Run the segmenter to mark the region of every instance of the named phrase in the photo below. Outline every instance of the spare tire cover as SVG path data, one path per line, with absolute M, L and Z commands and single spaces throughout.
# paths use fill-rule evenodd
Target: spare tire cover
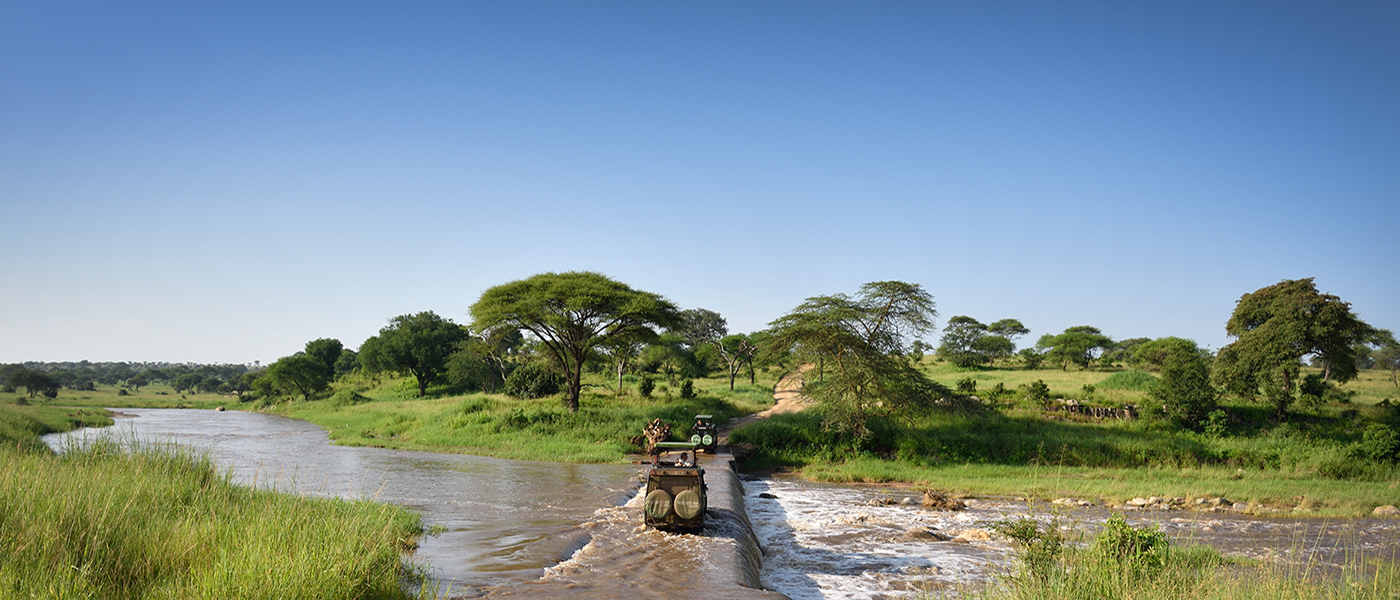
M 684 519 L 692 519 L 699 515 L 703 508 L 699 494 L 694 490 L 684 490 L 676 495 L 674 506 L 677 515 Z
M 691 443 L 696 444 L 700 444 L 701 442 L 701 436 L 698 434 L 694 434 L 696 435 L 692 435 L 691 442 Z
M 702 441 L 703 445 L 708 446 L 713 445 L 715 439 L 711 435 L 707 434 L 703 436 Z
M 653 519 L 663 519 L 671 512 L 671 497 L 666 491 L 658 489 L 647 494 L 644 507 L 645 513 Z

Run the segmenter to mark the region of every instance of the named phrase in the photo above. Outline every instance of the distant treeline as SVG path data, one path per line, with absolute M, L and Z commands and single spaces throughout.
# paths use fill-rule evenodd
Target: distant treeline
M 237 393 L 249 390 L 258 370 L 256 366 L 237 364 L 213 364 L 146 362 L 80 362 L 30 362 L 0 365 L 0 390 L 12 393 L 24 388 L 31 397 L 38 395 L 55 396 L 60 388 L 82 391 L 93 390 L 96 385 L 118 386 L 137 390 L 141 387 L 155 383 L 167 384 L 179 391 Z

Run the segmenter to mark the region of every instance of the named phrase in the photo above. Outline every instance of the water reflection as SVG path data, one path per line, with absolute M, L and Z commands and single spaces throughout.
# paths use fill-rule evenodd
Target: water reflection
M 414 558 L 431 566 L 433 574 L 457 593 L 471 595 L 473 590 L 533 580 L 541 576 L 545 569 L 568 558 L 589 540 L 584 525 L 601 506 L 618 506 L 636 493 L 639 469 L 629 465 L 587 465 L 516 461 L 472 456 L 333 446 L 323 429 L 307 422 L 258 413 L 168 409 L 118 409 L 134 418 L 118 418 L 115 427 L 45 436 L 47 443 L 59 449 L 66 439 L 103 434 L 203 448 L 236 482 L 306 495 L 370 499 L 403 505 L 422 514 L 425 524 L 447 527 L 442 535 L 423 539 Z

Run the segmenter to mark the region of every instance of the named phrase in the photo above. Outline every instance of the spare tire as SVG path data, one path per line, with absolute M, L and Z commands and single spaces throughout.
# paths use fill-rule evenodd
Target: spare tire
M 665 490 L 657 489 L 646 495 L 644 507 L 645 513 L 650 517 L 657 520 L 664 519 L 671 511 L 672 502 L 670 495 Z
M 679 492 L 676 496 L 674 506 L 677 515 L 684 519 L 692 519 L 700 514 L 703 508 L 699 494 L 694 490 L 687 490 Z
M 691 438 L 691 443 L 696 444 L 701 444 L 702 439 L 700 435 L 698 434 L 694 434 Z
M 710 446 L 714 445 L 714 438 L 709 434 L 705 434 L 700 442 L 705 446 Z

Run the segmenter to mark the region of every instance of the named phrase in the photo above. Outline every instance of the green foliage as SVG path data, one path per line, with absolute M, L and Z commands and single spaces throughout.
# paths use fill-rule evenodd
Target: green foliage
M 339 340 L 331 338 L 321 338 L 309 342 L 305 345 L 304 353 L 316 359 L 324 365 L 326 373 L 332 378 L 337 374 L 337 363 L 341 358 L 342 353 L 345 349 Z
M 975 378 L 967 377 L 957 381 L 955 385 L 955 389 L 958 393 L 968 395 L 975 394 L 977 390 L 977 382 Z
M 937 353 L 959 367 L 969 368 L 989 363 L 991 359 L 984 353 L 976 349 L 977 343 L 987 335 L 987 326 L 970 317 L 959 315 L 950 318 L 945 327 Z
M 1206 419 L 1203 430 L 1206 435 L 1217 438 L 1226 436 L 1229 431 L 1229 414 L 1223 410 L 1217 409 L 1208 413 Z
M 645 398 L 650 398 L 655 390 L 655 379 L 649 374 L 645 374 L 641 376 L 638 385 L 638 391 L 641 396 Z
M 590 352 L 616 337 L 634 335 L 641 330 L 652 331 L 652 327 L 673 327 L 679 324 L 680 316 L 676 306 L 658 295 L 633 289 L 598 273 L 586 272 L 547 273 L 489 288 L 471 308 L 475 331 L 526 330 L 540 341 L 565 372 L 569 410 L 577 412 L 584 364 Z
M 470 335 L 464 328 L 448 319 L 444 319 L 430 310 L 416 314 L 396 316 L 375 336 L 368 339 L 362 344 L 359 356 L 362 367 L 371 372 L 394 372 L 412 375 L 417 380 L 419 397 L 426 395 L 428 385 L 438 377 L 446 372 L 448 359 Z
M 1027 370 L 1035 370 L 1041 365 L 1045 358 L 1044 354 L 1032 348 L 1024 348 L 1016 355 L 1022 359 L 1024 365 Z
M 54 397 L 61 385 L 58 379 L 44 372 L 26 368 L 19 368 L 11 371 L 7 379 L 6 385 L 12 389 L 23 387 L 27 391 L 29 399 L 41 394 L 47 397 Z
M 809 298 L 791 312 L 772 323 L 775 344 L 790 351 L 804 361 L 818 364 L 821 372 L 817 382 L 807 381 L 803 391 L 816 402 L 825 419 L 823 426 L 856 440 L 869 436 L 866 424 L 873 415 L 908 414 L 929 408 L 936 398 L 948 396 L 946 388 L 934 383 L 902 359 L 906 337 L 917 337 L 931 328 L 936 315 L 932 298 L 921 286 L 895 281 L 864 284 L 853 299 L 843 294 Z
M 337 392 L 325 401 L 327 406 L 338 407 L 350 406 L 371 401 L 371 398 L 349 389 L 344 389 Z
M 1395 427 L 1382 423 L 1370 423 L 1364 431 L 1362 440 L 1356 448 L 1356 453 L 1365 458 L 1378 463 L 1393 463 L 1400 462 L 1400 434 Z
M 555 370 L 540 362 L 529 362 L 518 367 L 507 376 L 504 386 L 505 393 L 514 397 L 530 399 L 545 397 L 560 393 L 562 378 Z
M 0 451 L 0 513 L 6 520 L 0 531 L 0 589 L 6 597 L 104 598 L 282 598 L 293 599 L 408 598 L 400 583 L 415 574 L 400 558 L 421 532 L 420 518 L 400 506 L 362 501 L 305 498 L 232 485 L 208 459 L 171 448 L 140 447 L 125 450 L 109 442 L 68 449 L 60 456 Z
M 1161 369 L 1161 379 L 1150 389 L 1149 396 L 1162 403 L 1166 413 L 1185 426 L 1195 428 L 1201 425 L 1209 412 L 1215 409 L 1217 395 L 1209 380 L 1209 366 L 1206 356 L 1192 343 L 1188 346 L 1177 344 L 1164 351 Z
M 1025 569 L 1024 574 L 1034 579 L 1044 579 L 1049 577 L 1055 564 L 1066 548 L 1066 541 L 1062 533 L 1058 518 L 1053 518 L 1047 523 L 1043 524 L 1032 517 L 1021 516 L 1001 520 L 991 524 L 992 529 L 1016 543 L 1018 548 L 1017 554 Z
M 1043 380 L 1038 380 L 1026 385 L 1024 396 L 1027 401 L 1036 404 L 1047 404 L 1050 400 L 1050 391 L 1048 385 L 1045 384 Z
M 304 400 L 309 400 L 312 394 L 325 390 L 330 381 L 330 372 L 321 360 L 305 354 L 298 354 L 280 359 L 264 371 L 254 384 L 259 393 L 265 397 L 301 394 Z
M 1130 361 L 1136 367 L 1150 371 L 1160 371 L 1172 356 L 1187 353 L 1204 353 L 1193 340 L 1176 337 L 1166 337 L 1142 342 L 1134 345 Z
M 1110 348 L 1113 342 L 1098 329 L 1091 326 L 1075 326 L 1067 329 L 1059 335 L 1046 334 L 1039 339 L 1036 345 L 1044 354 L 1047 360 L 1060 363 L 1063 369 L 1067 369 L 1069 364 L 1074 364 L 1086 369 L 1095 356 L 1094 352 Z
M 1152 374 L 1139 370 L 1127 370 L 1115 373 L 1101 380 L 1095 384 L 1095 388 L 1104 389 L 1142 391 L 1149 391 L 1157 384 L 1158 378 Z
M 682 381 L 679 392 L 681 399 L 694 399 L 696 396 L 693 379 L 686 379 Z
M 1105 561 L 1114 563 L 1130 577 L 1156 577 L 1165 565 L 1169 549 L 1168 539 L 1165 533 L 1160 532 L 1156 523 L 1138 529 L 1128 523 L 1122 514 L 1114 514 L 1105 522 L 1103 531 L 1097 536 L 1091 550 Z
M 1315 355 L 1326 365 L 1326 378 L 1344 383 L 1357 376 L 1354 345 L 1374 339 L 1377 331 L 1356 317 L 1350 310 L 1350 304 L 1333 295 L 1318 293 L 1312 278 L 1297 280 L 1287 280 L 1245 295 L 1239 301 L 1226 326 L 1226 331 L 1235 340 L 1220 350 L 1212 368 L 1211 382 L 1237 396 L 1253 399 L 1262 393 L 1274 405 L 1277 418 L 1284 417 L 1297 392 L 1301 360 L 1304 356 Z

